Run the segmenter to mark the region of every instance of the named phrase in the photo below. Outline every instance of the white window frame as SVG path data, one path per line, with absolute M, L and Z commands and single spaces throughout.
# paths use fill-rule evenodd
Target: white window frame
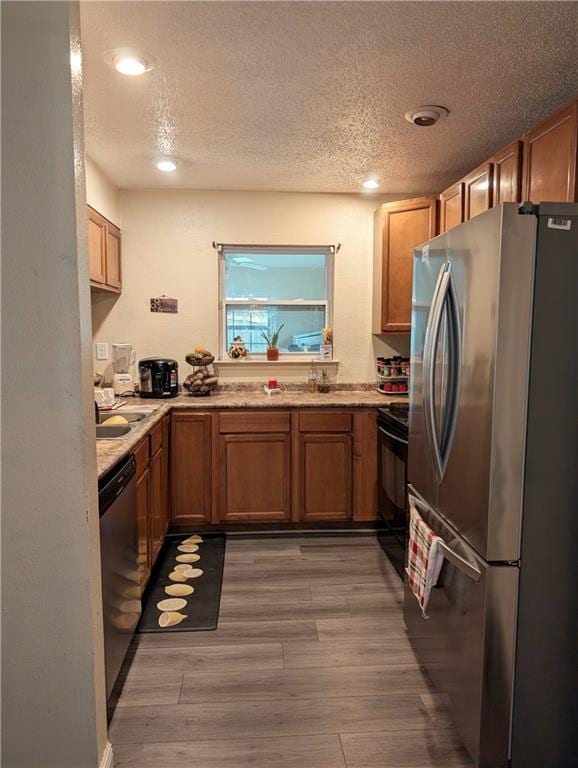
M 247 308 L 253 308 L 261 306 L 325 306 L 326 326 L 333 328 L 334 263 L 335 259 L 335 247 L 330 245 L 316 246 L 223 245 L 218 247 L 219 261 L 219 358 L 223 360 L 227 359 L 227 324 L 226 315 L 228 306 L 237 306 Z M 225 291 L 225 257 L 228 251 L 238 254 L 246 253 L 287 254 L 317 254 L 321 252 L 325 253 L 325 286 L 327 299 L 323 300 L 262 300 L 256 299 L 246 300 L 242 299 L 226 300 Z M 312 352 L 301 352 L 283 351 L 280 355 L 282 359 L 302 360 L 311 360 Z M 249 352 L 251 359 L 266 361 L 266 352 Z

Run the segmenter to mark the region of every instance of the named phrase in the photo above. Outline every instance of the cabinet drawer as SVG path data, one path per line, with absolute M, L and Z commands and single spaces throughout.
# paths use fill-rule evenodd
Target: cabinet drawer
M 159 422 L 153 429 L 150 433 L 150 453 L 153 457 L 156 453 L 162 446 L 163 441 L 162 422 Z
M 223 434 L 246 433 L 286 433 L 290 432 L 290 414 L 287 412 L 222 412 L 219 418 L 219 431 Z
M 335 412 L 329 411 L 313 411 L 309 412 L 301 412 L 299 415 L 299 432 L 350 432 L 352 429 L 352 414 L 347 412 L 339 411 Z
M 134 454 L 136 465 L 136 474 L 137 480 L 144 473 L 148 466 L 150 457 L 149 446 L 149 438 L 147 435 L 138 445 L 134 450 Z

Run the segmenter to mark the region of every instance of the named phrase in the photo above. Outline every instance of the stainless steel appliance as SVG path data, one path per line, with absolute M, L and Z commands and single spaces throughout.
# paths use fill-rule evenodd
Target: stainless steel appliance
M 139 360 L 140 394 L 141 398 L 168 398 L 178 396 L 178 362 L 172 359 L 154 358 Z
M 130 456 L 99 481 L 99 501 L 104 637 L 107 699 L 111 693 L 141 614 L 140 588 L 138 558 L 138 536 L 136 494 L 136 467 L 134 457 Z
M 577 408 L 578 204 L 504 204 L 476 217 L 415 250 L 412 309 L 410 412 L 408 464 L 409 496 L 428 523 L 445 540 L 448 550 L 425 620 L 409 588 L 405 587 L 404 616 L 411 643 L 447 705 L 468 751 L 479 768 L 566 768 L 577 765 L 575 677 L 576 599 L 576 547 L 578 539 Z
M 399 574 L 403 579 L 405 542 L 408 524 L 407 511 L 407 459 L 408 437 L 408 412 L 409 406 L 405 403 L 394 403 L 378 409 L 378 512 L 384 524 L 384 530 L 378 537 L 381 545 Z

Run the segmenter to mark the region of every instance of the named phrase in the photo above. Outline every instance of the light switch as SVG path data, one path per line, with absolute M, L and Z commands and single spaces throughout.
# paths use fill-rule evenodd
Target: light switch
M 96 360 L 107 360 L 109 355 L 108 354 L 108 343 L 104 342 L 99 342 L 101 343 L 96 343 Z

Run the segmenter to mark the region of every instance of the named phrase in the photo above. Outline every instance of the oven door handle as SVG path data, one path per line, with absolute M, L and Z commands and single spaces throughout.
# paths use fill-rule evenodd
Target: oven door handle
M 399 443 L 408 446 L 408 441 L 398 436 L 393 434 L 385 429 L 380 425 L 378 425 L 378 430 L 391 439 Z

